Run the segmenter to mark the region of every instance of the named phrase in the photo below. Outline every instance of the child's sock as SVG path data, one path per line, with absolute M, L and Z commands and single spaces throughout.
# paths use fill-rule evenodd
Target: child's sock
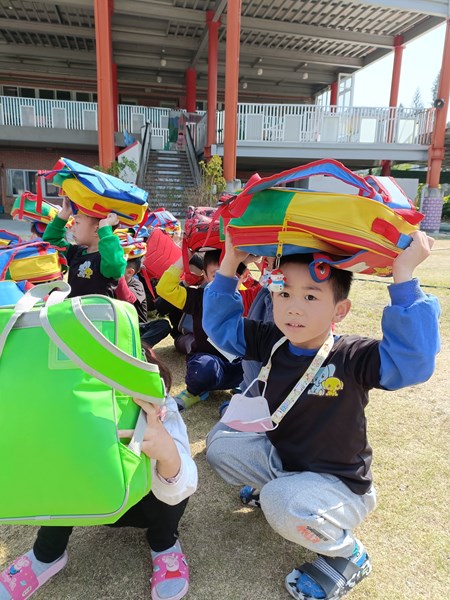
M 301 573 L 297 581 L 296 587 L 298 591 L 305 595 L 319 600 L 325 598 L 326 594 L 323 589 L 312 577 L 305 573 Z M 336 584 L 344 586 L 346 580 L 339 573 L 329 566 L 323 558 L 319 556 L 312 564 L 328 575 Z M 348 559 L 355 563 L 355 564 L 361 567 L 367 558 L 367 555 L 364 547 L 359 541 L 355 541 L 355 546 L 352 554 Z
M 56 563 L 61 560 L 62 556 L 50 563 L 45 563 L 38 560 L 35 556 L 32 549 L 22 556 L 28 559 L 32 563 L 29 566 L 37 578 L 41 576 L 46 580 L 43 583 L 52 576 L 57 573 L 60 569 L 58 569 L 53 573 L 49 574 L 49 578 L 45 578 L 45 572 L 55 568 Z M 7 576 L 20 573 L 20 563 L 22 562 L 16 559 L 10 566 L 5 569 Z M 10 600 L 11 596 L 4 585 L 0 584 L 0 600 Z
M 152 590 L 155 589 L 155 596 L 161 600 L 165 599 L 169 600 L 173 598 L 181 598 L 186 593 L 189 579 L 183 576 L 176 567 L 175 560 L 178 560 L 178 567 L 179 565 L 179 559 L 174 560 L 169 556 L 173 553 L 177 553 L 182 554 L 182 549 L 178 540 L 172 547 L 160 552 L 155 552 L 151 549 L 151 553 L 153 564 Z M 167 573 L 170 573 L 168 560 L 173 560 L 173 567 L 174 569 L 172 577 L 167 577 L 162 581 L 156 582 L 154 576 L 156 572 L 155 561 L 156 557 L 167 555 L 169 559 L 166 561 Z M 152 592 L 152 598 L 155 597 Z M 178 576 L 174 575 L 178 572 Z M 185 589 L 184 594 L 181 593 Z

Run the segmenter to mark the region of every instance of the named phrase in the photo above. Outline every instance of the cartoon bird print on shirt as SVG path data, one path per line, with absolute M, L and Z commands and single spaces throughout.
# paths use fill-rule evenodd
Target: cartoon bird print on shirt
M 93 271 L 91 267 L 91 263 L 90 261 L 86 261 L 80 265 L 79 268 L 77 276 L 83 278 L 90 279 L 93 274 Z

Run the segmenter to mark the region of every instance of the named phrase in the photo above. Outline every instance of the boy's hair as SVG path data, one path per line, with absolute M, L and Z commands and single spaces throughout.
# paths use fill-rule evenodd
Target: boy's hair
M 331 267 L 331 272 L 330 281 L 332 286 L 334 299 L 335 303 L 348 298 L 353 278 L 353 272 Z M 309 265 L 314 259 L 313 254 L 294 254 L 283 256 L 280 261 L 280 269 L 284 265 L 289 263 Z
M 203 260 L 203 270 L 206 272 L 209 266 L 213 264 L 219 264 L 220 262 L 221 250 L 215 249 L 217 250 L 209 250 L 205 252 Z
M 130 259 L 127 262 L 127 268 L 133 268 L 136 274 L 137 274 L 141 271 L 142 265 L 142 257 L 138 257 Z

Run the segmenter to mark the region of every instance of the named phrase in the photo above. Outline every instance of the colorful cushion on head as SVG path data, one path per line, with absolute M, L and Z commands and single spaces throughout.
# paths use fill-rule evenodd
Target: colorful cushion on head
M 145 256 L 146 252 L 147 246 L 146 242 L 140 237 L 133 237 L 127 230 L 121 229 L 116 229 L 115 234 L 119 237 L 124 253 L 126 260 L 130 260 L 135 258 L 139 258 Z
M 19 220 L 25 220 L 37 223 L 42 223 L 46 225 L 51 222 L 58 213 L 60 208 L 45 201 L 39 202 L 36 194 L 26 191 L 15 199 L 11 212 L 12 217 Z
M 411 233 L 416 230 L 423 216 L 412 207 L 405 194 L 396 194 L 395 201 L 391 199 L 387 185 L 378 192 L 367 180 L 352 172 L 336 161 L 330 159 L 315 162 L 262 179 L 258 175 L 253 176 L 241 193 L 223 203 L 219 211 L 231 237 L 233 245 L 252 254 L 267 256 L 280 256 L 284 254 L 321 252 L 329 256 L 327 263 L 334 267 L 361 273 L 385 276 L 391 274 L 393 260 L 411 243 Z M 327 174 L 356 187 L 360 195 L 271 187 L 318 174 Z
M 38 197 L 41 190 L 41 177 L 51 180 L 53 185 L 60 187 L 75 205 L 86 214 L 98 218 L 105 218 L 110 211 L 116 213 L 122 223 L 129 225 L 139 224 L 143 219 L 148 206 L 147 201 L 148 193 L 133 184 L 127 183 L 114 176 L 96 170 L 66 158 L 61 158 L 51 171 L 40 171 L 38 181 Z

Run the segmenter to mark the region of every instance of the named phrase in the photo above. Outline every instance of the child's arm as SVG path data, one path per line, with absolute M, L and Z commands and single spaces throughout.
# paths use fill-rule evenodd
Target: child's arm
M 62 208 L 53 221 L 49 223 L 44 232 L 42 237 L 43 241 L 47 242 L 59 248 L 61 248 L 64 254 L 67 252 L 69 245 L 65 237 L 66 229 L 65 229 L 68 219 L 72 216 L 72 212 L 69 199 L 65 197 L 62 204 Z
M 393 273 L 394 283 L 389 289 L 392 304 L 385 309 L 382 320 L 383 338 L 379 347 L 381 363 L 380 370 L 380 384 L 387 389 L 395 389 L 424 382 L 432 375 L 435 365 L 435 358 L 440 346 L 439 325 L 438 321 L 440 312 L 438 300 L 433 296 L 424 294 L 417 279 L 412 279 L 415 268 L 428 257 L 434 241 L 423 232 L 417 231 L 412 234 L 413 240 L 410 246 L 399 255 L 393 264 Z
M 147 426 L 142 447 L 143 452 L 152 458 L 152 491 L 157 498 L 166 504 L 173 505 L 177 504 L 192 494 L 197 489 L 197 468 L 191 456 L 186 428 L 174 400 L 169 396 L 166 402 L 167 412 L 162 422 L 159 415 L 160 408 L 145 402 L 135 400 L 147 414 Z
M 114 235 L 112 226 L 118 224 L 118 218 L 116 214 L 110 213 L 106 218 L 99 221 L 99 227 L 98 231 L 99 241 L 98 247 L 101 259 L 100 262 L 100 272 L 104 277 L 118 280 L 124 275 L 126 267 L 126 261 L 122 247 L 118 236 Z
M 239 263 L 244 261 L 248 254 L 233 248 L 231 241 L 227 232 L 225 242 L 225 255 L 212 283 L 205 288 L 203 300 L 203 329 L 217 346 L 230 353 L 240 356 L 245 356 L 246 350 L 246 344 L 244 332 L 243 307 L 242 297 L 236 289 L 238 281 L 236 271 Z
M 159 296 L 181 310 L 183 310 L 185 306 L 187 297 L 187 291 L 185 287 L 180 284 L 180 280 L 183 270 L 183 259 L 180 258 L 164 272 L 156 287 L 156 293 Z
M 137 298 L 128 285 L 126 280 L 124 276 L 123 276 L 118 280 L 118 284 L 115 290 L 115 295 L 116 299 L 128 302 L 132 304 L 136 302 Z

